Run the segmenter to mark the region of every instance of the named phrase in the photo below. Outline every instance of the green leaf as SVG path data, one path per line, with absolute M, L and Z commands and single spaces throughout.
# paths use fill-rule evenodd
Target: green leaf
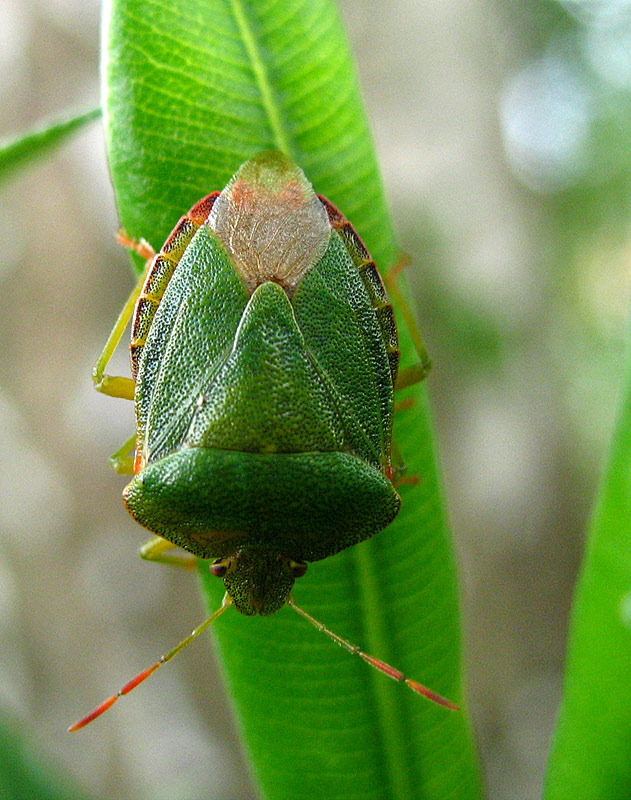
M 271 147 L 283 149 L 301 165 L 317 191 L 327 195 L 355 225 L 381 268 L 391 266 L 398 256 L 354 71 L 336 7 L 331 0 L 157 0 L 112 0 L 107 39 L 107 137 L 111 169 L 122 224 L 132 237 L 144 236 L 158 248 L 183 212 L 206 193 L 222 187 L 238 166 L 252 154 Z M 286 607 L 272 618 L 245 618 L 231 610 L 214 626 L 222 661 L 253 769 L 266 798 L 363 798 L 409 800 L 479 797 L 480 791 L 467 716 L 432 705 L 340 649 Z M 456 579 L 437 477 L 424 391 L 418 387 L 407 391 L 416 405 L 397 414 L 394 432 L 411 474 L 420 477 L 417 485 L 402 487 L 403 508 L 395 523 L 372 540 L 312 566 L 295 588 L 295 601 L 339 633 L 455 701 L 461 700 L 461 660 Z M 209 607 L 216 608 L 224 591 L 220 581 L 209 578 L 207 568 L 203 572 Z M 403 364 L 415 362 L 408 334 L 403 331 Z
M 76 788 L 70 785 L 67 776 L 63 775 L 62 770 L 52 765 L 49 759 L 24 738 L 24 726 L 21 720 L 12 718 L 3 710 L 0 714 L 0 797 L 4 800 L 24 800 L 29 797 L 38 800 L 79 800 L 86 796 Z
M 73 133 L 87 123 L 101 116 L 101 109 L 94 109 L 90 111 L 65 120 L 53 123 L 28 133 L 20 135 L 13 140 L 0 145 L 0 181 L 6 179 L 14 170 L 27 164 L 36 158 L 50 151 L 62 143 Z
M 608 463 L 594 508 L 586 551 L 573 606 L 563 698 L 548 768 L 545 800 L 619 800 L 631 797 L 631 339 L 630 335 L 622 400 L 612 441 Z

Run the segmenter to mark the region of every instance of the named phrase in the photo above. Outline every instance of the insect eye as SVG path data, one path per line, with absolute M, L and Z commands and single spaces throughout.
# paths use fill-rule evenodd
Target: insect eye
M 307 563 L 290 560 L 290 566 L 289 564 L 292 575 L 296 578 L 302 577 L 306 572 L 308 567 Z
M 217 577 L 224 577 L 226 574 L 230 565 L 230 561 L 223 559 L 219 559 L 210 564 L 210 570 L 211 574 Z

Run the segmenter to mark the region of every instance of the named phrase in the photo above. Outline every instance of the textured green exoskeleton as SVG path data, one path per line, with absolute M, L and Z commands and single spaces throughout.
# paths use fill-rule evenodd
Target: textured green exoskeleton
M 182 564 L 182 556 L 165 554 L 172 546 L 212 561 L 211 572 L 225 581 L 225 603 L 186 639 L 69 729 L 75 731 L 92 721 L 195 638 L 232 602 L 242 614 L 272 614 L 286 603 L 341 646 L 417 692 L 451 709 L 453 704 L 335 634 L 296 605 L 289 594 L 296 578 L 304 574 L 308 562 L 326 558 L 379 532 L 394 519 L 401 503 L 391 479 L 391 435 L 399 354 L 394 313 L 377 268 L 351 225 L 331 203 L 316 194 L 300 169 L 283 154 L 267 151 L 243 164 L 225 188 L 202 199 L 180 221 L 156 256 L 148 245 L 121 239 L 149 259 L 143 278 L 121 315 L 94 370 L 95 385 L 104 393 L 135 399 L 137 424 L 133 478 L 122 494 L 130 515 L 157 535 L 141 552 L 147 558 Z M 132 380 L 104 375 L 104 369 L 134 307 L 131 352 Z M 419 339 L 420 366 L 404 377 L 406 385 L 422 378 L 429 366 Z M 113 459 L 127 472 L 129 441 Z
M 211 196 L 181 221 L 151 268 L 137 304 L 132 335 L 132 362 L 136 380 L 137 474 L 124 491 L 125 504 L 136 521 L 197 557 L 225 560 L 225 584 L 237 608 L 244 613 L 273 613 L 282 606 L 293 583 L 292 565 L 322 559 L 375 534 L 393 521 L 401 502 L 389 478 L 394 382 L 399 355 L 393 312 L 376 268 L 351 226 L 332 205 L 316 196 L 300 169 L 280 153 L 267 152 L 245 163 L 220 195 Z

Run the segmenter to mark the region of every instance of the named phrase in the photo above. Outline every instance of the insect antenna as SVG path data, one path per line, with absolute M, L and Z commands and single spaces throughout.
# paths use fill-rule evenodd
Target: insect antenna
M 122 687 L 119 691 L 102 702 L 92 711 L 69 727 L 67 732 L 74 732 L 86 726 L 106 711 L 121 697 L 129 693 L 153 673 L 163 664 L 170 660 L 196 638 L 218 618 L 233 602 L 227 592 L 220 607 L 197 627 L 180 643 L 150 666 L 142 671 Z
M 329 629 L 322 623 L 301 608 L 297 606 L 290 594 L 286 602 L 290 607 L 319 630 L 350 653 L 358 656 L 375 668 L 393 679 L 404 683 L 412 690 L 433 702 L 450 710 L 460 710 L 459 706 L 416 681 L 405 677 L 403 673 L 383 661 L 364 652 L 358 647 Z

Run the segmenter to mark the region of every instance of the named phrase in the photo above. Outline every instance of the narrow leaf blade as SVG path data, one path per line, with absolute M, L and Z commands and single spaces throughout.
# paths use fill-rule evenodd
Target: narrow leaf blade
M 101 109 L 94 109 L 76 116 L 52 123 L 46 126 L 21 135 L 10 141 L 0 144 L 0 181 L 5 179 L 14 171 L 64 143 L 68 137 L 86 124 L 101 116 Z
M 594 508 L 584 560 L 574 599 L 563 698 L 548 767 L 545 800 L 559 800 L 571 797 L 575 800 L 609 800 L 631 796 L 631 563 L 631 337 L 629 337 L 626 372 L 621 403 L 611 445 L 608 463 Z
M 299 162 L 319 193 L 325 194 L 352 220 L 382 269 L 396 261 L 397 251 L 352 65 L 335 4 L 327 0 L 213 0 L 156 0 L 149 5 L 131 0 L 112 0 L 109 18 L 107 80 L 107 135 L 111 167 L 122 223 L 129 234 L 159 246 L 182 213 L 207 192 L 220 188 L 245 158 L 270 147 L 281 148 Z M 286 608 L 271 618 L 246 618 L 230 610 L 215 626 L 225 672 L 257 778 L 269 800 L 313 797 L 418 800 L 424 798 L 475 798 L 480 792 L 466 714 L 436 707 L 342 651 Z M 415 398 L 415 407 L 400 413 L 394 430 L 411 474 L 421 477 L 417 485 L 403 488 L 404 506 L 395 524 L 372 540 L 312 566 L 295 588 L 296 602 L 340 634 L 456 702 L 461 701 L 460 647 L 455 574 L 437 479 L 424 391 L 418 387 L 406 391 Z M 207 567 L 202 571 L 210 608 L 219 606 L 223 589 L 221 582 L 208 576 Z M 415 362 L 409 339 L 403 331 L 403 364 Z

